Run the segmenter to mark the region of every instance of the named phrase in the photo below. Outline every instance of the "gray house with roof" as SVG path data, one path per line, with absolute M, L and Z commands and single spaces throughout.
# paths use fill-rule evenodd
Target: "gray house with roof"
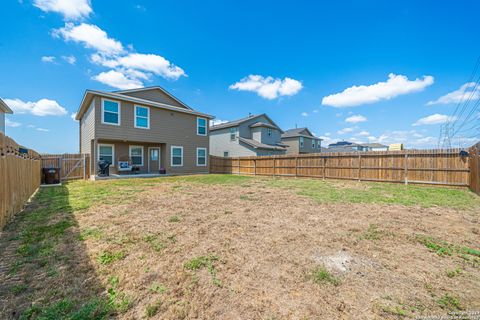
M 287 145 L 287 154 L 298 154 L 313 153 L 317 153 L 321 152 L 321 143 L 322 139 L 316 137 L 312 134 L 308 128 L 296 128 L 294 129 L 290 129 L 284 132 L 281 136 L 281 140 L 283 144 Z
M 210 127 L 210 154 L 214 156 L 229 157 L 252 156 L 281 155 L 286 153 L 286 147 L 281 140 L 281 136 L 284 132 L 264 113 L 259 115 L 251 115 L 247 117 Z
M 6 104 L 1 98 L 0 101 L 0 131 L 1 133 L 5 133 L 5 114 L 12 114 L 13 112 Z

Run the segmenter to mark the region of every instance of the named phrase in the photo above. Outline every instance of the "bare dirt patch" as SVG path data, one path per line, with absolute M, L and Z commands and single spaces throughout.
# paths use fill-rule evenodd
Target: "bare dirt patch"
M 146 306 L 159 304 L 155 317 L 166 319 L 196 318 L 205 319 L 283 319 L 346 318 L 369 319 L 379 317 L 397 317 L 397 312 L 412 316 L 422 314 L 447 313 L 438 302 L 446 293 L 458 299 L 461 308 L 480 308 L 480 283 L 478 266 L 455 256 L 441 256 L 431 251 L 416 240 L 416 234 L 423 234 L 450 242 L 478 248 L 478 237 L 471 232 L 475 225 L 470 214 L 442 208 L 425 209 L 412 207 L 377 205 L 353 205 L 349 204 L 321 205 L 285 190 L 268 188 L 261 183 L 251 183 L 247 186 L 231 186 L 183 184 L 179 187 L 156 187 L 144 193 L 135 201 L 126 205 L 97 207 L 77 217 L 80 226 L 98 225 L 108 237 L 104 240 L 86 242 L 92 261 L 104 250 L 124 250 L 127 254 L 125 259 L 107 267 L 99 267 L 97 272 L 117 275 L 120 280 L 119 288 L 134 299 L 133 306 L 119 318 L 140 318 L 146 315 Z M 318 284 L 310 280 L 308 275 L 317 265 L 323 265 L 340 279 L 340 285 Z M 188 270 L 184 264 L 198 257 L 216 257 L 212 264 L 214 275 L 208 267 Z M 144 238 L 154 234 L 162 245 L 157 252 Z M 161 283 L 166 292 L 153 294 L 147 288 L 154 283 Z M 461 275 L 450 279 L 445 272 L 461 267 Z M 376 225 L 376 236 L 368 236 L 371 225 Z M 178 221 L 171 222 L 172 215 L 178 217 Z
M 287 189 L 270 187 L 262 178 L 238 185 L 223 185 L 182 182 L 167 182 L 150 186 L 127 202 L 96 205 L 85 211 L 75 212 L 76 231 L 83 238 L 85 270 L 76 269 L 81 275 L 78 279 L 98 279 L 98 286 L 115 295 L 112 299 L 117 307 L 116 319 L 379 319 L 441 314 L 454 310 L 480 310 L 480 265 L 474 250 L 480 247 L 478 232 L 478 212 L 456 210 L 438 207 L 429 208 L 366 204 L 321 204 Z M 440 252 L 436 245 L 452 248 L 446 253 Z M 319 270 L 324 272 L 315 278 L 311 275 Z M 461 248 L 473 248 L 473 252 L 467 253 Z

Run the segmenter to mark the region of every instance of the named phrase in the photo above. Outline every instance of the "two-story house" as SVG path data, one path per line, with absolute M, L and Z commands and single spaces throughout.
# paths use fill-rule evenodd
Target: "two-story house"
M 12 114 L 13 112 L 6 104 L 1 98 L 0 101 L 0 132 L 4 134 L 5 134 L 5 114 Z
M 283 132 L 265 113 L 258 115 L 251 115 L 245 118 L 217 125 L 210 128 L 210 154 L 215 156 L 228 157 L 251 156 L 282 155 L 286 153 L 286 148 L 281 141 L 281 135 Z
M 79 121 L 80 139 L 80 153 L 91 154 L 91 172 L 98 172 L 98 160 L 107 160 L 111 164 L 110 173 L 123 173 L 126 167 L 128 173 L 130 166 L 141 173 L 158 173 L 161 168 L 165 169 L 167 174 L 208 173 L 209 120 L 214 117 L 194 110 L 160 87 L 150 87 L 137 89 L 109 92 L 90 90 L 86 91 L 75 118 Z
M 282 134 L 281 139 L 282 143 L 288 146 L 287 150 L 287 154 L 298 154 L 313 153 L 317 153 L 321 152 L 321 143 L 322 139 L 316 137 L 312 134 L 308 128 L 297 128 L 293 129 L 289 129 Z

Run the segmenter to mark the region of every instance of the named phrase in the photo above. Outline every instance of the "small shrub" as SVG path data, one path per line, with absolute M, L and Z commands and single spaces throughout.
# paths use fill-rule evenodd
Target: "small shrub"
M 340 284 L 340 280 L 329 272 L 325 267 L 321 266 L 314 269 L 311 275 L 311 277 L 315 283 L 319 284 L 324 283 L 329 283 L 335 285 L 333 286 L 337 286 Z
M 98 263 L 102 264 L 103 265 L 108 265 L 116 261 L 121 260 L 125 258 L 125 253 L 121 251 L 115 252 L 105 251 L 100 254 L 100 255 L 97 259 Z

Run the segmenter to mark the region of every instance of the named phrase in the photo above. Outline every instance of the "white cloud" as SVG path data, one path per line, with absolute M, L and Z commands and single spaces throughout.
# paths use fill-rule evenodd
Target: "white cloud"
M 380 82 L 370 85 L 353 86 L 344 90 L 343 92 L 338 93 L 327 96 L 322 99 L 322 104 L 324 105 L 341 108 L 344 107 L 351 107 L 364 104 L 368 104 L 391 99 L 400 95 L 421 91 L 434 83 L 434 78 L 431 76 L 424 76 L 423 79 L 408 80 L 407 76 L 391 74 L 387 77 L 390 78 L 385 82 Z
M 361 115 L 354 115 L 345 119 L 345 122 L 350 123 L 358 123 L 367 121 L 367 118 Z
M 25 102 L 19 99 L 4 99 L 4 101 L 15 113 L 20 114 L 24 114 L 29 113 L 38 116 L 62 116 L 67 114 L 67 110 L 55 101 L 47 99 L 42 99 L 36 102 Z
M 113 55 L 122 53 L 124 50 L 123 45 L 118 41 L 112 38 L 110 38 L 106 32 L 95 25 L 83 23 L 76 25 L 67 22 L 63 28 L 53 30 L 52 35 L 55 37 L 61 37 L 66 41 L 72 41 L 78 43 L 82 43 L 85 47 L 96 50 L 102 54 L 107 55 Z
M 78 121 L 75 119 L 77 115 L 77 112 L 75 112 L 70 115 L 70 116 L 73 121 Z
M 356 134 L 358 136 L 370 136 L 370 133 L 367 131 L 362 131 Z
M 12 121 L 7 118 L 5 120 L 5 126 L 9 127 L 13 127 L 13 128 L 21 126 L 21 123 Z
M 353 129 L 355 128 L 348 127 L 346 128 L 344 128 L 336 132 L 339 134 L 344 134 L 349 133 L 355 130 Z
M 303 112 L 302 111 L 301 116 L 306 117 L 308 117 L 308 113 L 307 112 Z
M 229 122 L 230 121 L 218 119 L 212 119 L 214 120 L 210 120 L 210 126 L 220 125 L 221 124 Z
M 480 87 L 477 83 L 473 82 L 463 84 L 460 88 L 441 97 L 436 100 L 427 102 L 427 105 L 444 104 L 454 104 L 463 102 L 469 99 L 472 101 L 480 99 Z
M 172 79 L 176 80 L 182 76 L 186 76 L 186 75 L 183 69 L 173 64 L 162 56 L 154 54 L 149 54 L 131 53 L 125 56 L 120 56 L 110 59 L 104 57 L 98 54 L 94 54 L 91 58 L 92 62 L 111 68 L 123 68 L 138 71 L 150 72 L 158 76 L 161 76 L 168 79 Z
M 50 130 L 49 129 L 41 128 L 36 128 L 37 131 L 44 132 L 49 132 Z
M 413 124 L 411 125 L 415 126 L 424 125 L 429 125 L 442 124 L 446 122 L 455 119 L 451 117 L 446 115 L 438 114 L 432 114 L 432 115 L 422 118 L 418 120 Z
M 137 79 L 127 77 L 124 73 L 115 70 L 111 70 L 107 72 L 102 72 L 92 78 L 92 79 L 97 81 L 108 85 L 112 87 L 124 90 L 129 89 L 138 88 L 143 86 L 143 83 Z
M 55 62 L 55 59 L 57 59 L 53 56 L 42 56 L 41 59 L 42 62 L 47 63 L 51 63 Z
M 320 110 L 317 109 L 313 110 L 313 113 L 319 113 L 319 111 Z
M 93 11 L 90 4 L 90 0 L 34 0 L 33 4 L 40 9 L 45 12 L 55 12 L 63 15 L 65 20 L 72 20 L 84 18 L 88 17 Z
M 72 65 L 74 65 L 76 62 L 76 57 L 72 55 L 68 55 L 70 56 L 62 56 L 62 59 L 68 63 Z
M 229 86 L 229 89 L 242 91 L 246 91 L 255 92 L 261 97 L 271 100 L 277 98 L 281 96 L 292 96 L 298 93 L 303 87 L 302 83 L 299 81 L 291 78 L 285 77 L 283 80 L 279 78 L 274 78 L 270 76 L 266 77 L 259 75 L 250 75 L 242 79 L 238 82 Z

